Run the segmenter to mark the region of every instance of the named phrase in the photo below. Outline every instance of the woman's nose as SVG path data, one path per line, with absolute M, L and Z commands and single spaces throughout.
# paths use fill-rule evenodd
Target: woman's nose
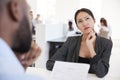
M 87 25 L 87 21 L 83 21 L 83 26 L 85 27 Z

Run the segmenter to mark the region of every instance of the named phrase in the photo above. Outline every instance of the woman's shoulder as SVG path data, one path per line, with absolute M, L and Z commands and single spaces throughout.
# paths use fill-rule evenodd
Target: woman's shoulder
M 66 42 L 71 43 L 75 43 L 81 40 L 81 36 L 71 36 L 67 38 Z
M 97 39 L 99 43 L 105 45 L 105 44 L 112 45 L 113 45 L 113 44 L 112 40 L 104 38 L 105 37 L 97 36 Z
M 77 40 L 81 38 L 81 36 L 71 36 L 67 38 L 69 39 L 67 40 Z

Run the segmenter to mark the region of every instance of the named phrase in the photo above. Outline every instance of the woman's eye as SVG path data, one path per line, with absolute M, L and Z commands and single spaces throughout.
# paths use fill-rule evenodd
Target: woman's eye
M 81 23 L 83 21 L 78 21 L 78 23 Z
M 87 21 L 89 18 L 86 18 Z

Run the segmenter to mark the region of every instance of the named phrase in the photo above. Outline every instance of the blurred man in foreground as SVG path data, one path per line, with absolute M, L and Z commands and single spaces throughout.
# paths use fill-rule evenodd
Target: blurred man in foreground
M 25 0 L 0 0 L 0 66 L 0 80 L 7 80 L 9 78 L 10 78 L 9 80 L 20 80 L 24 79 L 22 80 L 28 79 L 26 78 L 25 69 L 34 62 L 39 55 L 41 51 L 39 47 L 34 43 L 31 44 L 32 40 L 31 30 L 29 18 L 28 14 L 29 10 L 28 11 L 28 6 Z M 30 79 L 32 79 L 31 77 Z

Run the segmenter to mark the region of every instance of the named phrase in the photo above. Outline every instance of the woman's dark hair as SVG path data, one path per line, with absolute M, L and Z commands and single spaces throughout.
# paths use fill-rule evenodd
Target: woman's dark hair
M 77 15 L 81 12 L 85 12 L 89 14 L 93 19 L 95 19 L 93 13 L 91 12 L 92 11 L 86 8 L 82 8 L 76 11 L 74 19 L 76 24 L 77 24 L 77 19 L 76 21 Z
M 107 22 L 105 18 L 101 18 L 100 21 L 100 23 L 103 23 L 105 27 L 106 26 L 107 28 L 107 25 L 108 27 Z

